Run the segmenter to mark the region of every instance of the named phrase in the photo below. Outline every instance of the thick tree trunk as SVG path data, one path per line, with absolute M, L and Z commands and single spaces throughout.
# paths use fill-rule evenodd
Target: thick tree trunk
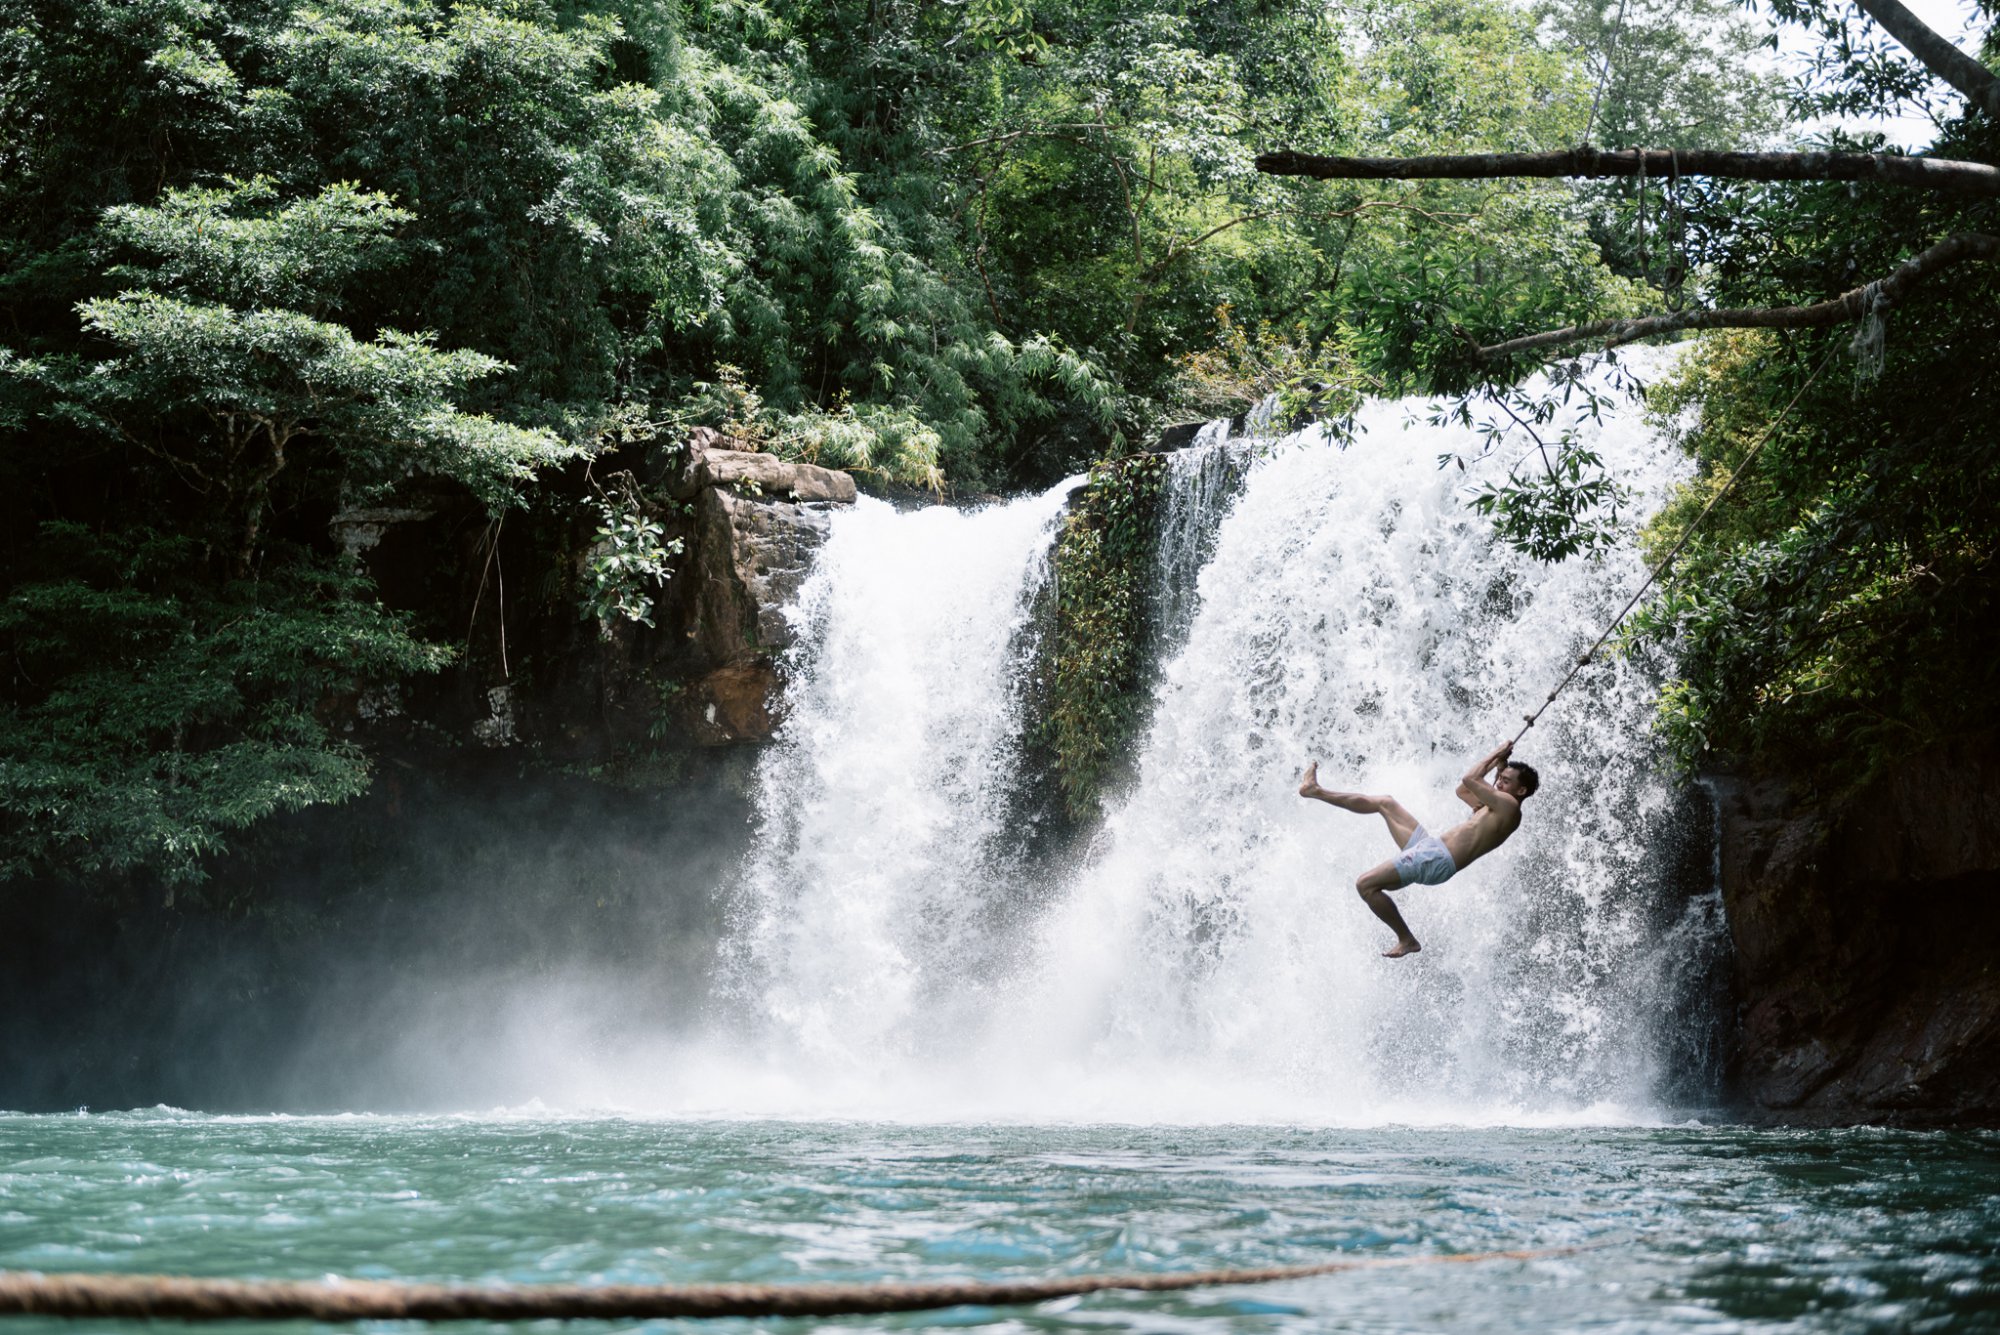
M 1653 149 L 1603 150 L 1586 147 L 1545 153 L 1496 153 L 1398 158 L 1334 157 L 1279 150 L 1258 155 L 1256 168 L 1273 175 L 1302 175 L 1325 179 L 1401 180 L 1422 179 L 1483 179 L 1529 177 L 1648 177 L 1661 181 L 1678 175 L 1772 181 L 1867 181 L 1914 188 L 2000 196 L 2000 168 L 1979 162 L 1885 154 L 1837 153 L 1770 153 Z
M 1634 319 L 1607 320 L 1530 335 L 1475 350 L 1478 361 L 1488 362 L 1511 355 L 1588 341 L 1611 347 L 1654 335 L 1690 329 L 1725 328 L 1794 328 L 1828 326 L 1856 320 L 1868 314 L 1872 303 L 1879 312 L 1894 306 L 1916 285 L 1938 270 L 1969 259 L 2000 259 L 2000 237 L 1977 233 L 1966 233 L 1947 238 L 1907 261 L 1883 279 L 1814 305 L 1689 311 Z
M 2000 77 L 1927 25 L 1898 0 L 1855 0 L 1856 6 L 1876 21 L 1883 29 L 1914 54 L 1929 71 L 1954 88 L 1989 116 L 2000 120 Z

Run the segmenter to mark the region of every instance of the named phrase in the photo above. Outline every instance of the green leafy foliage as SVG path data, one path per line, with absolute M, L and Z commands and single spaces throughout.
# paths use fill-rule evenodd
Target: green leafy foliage
M 1078 823 L 1091 818 L 1119 761 L 1144 720 L 1146 651 L 1150 642 L 1149 578 L 1158 535 L 1160 500 L 1168 466 L 1163 455 L 1138 455 L 1100 462 L 1073 497 L 1055 551 L 1056 599 L 1048 704 L 1043 725 L 1067 816 Z
M 363 192 L 350 182 L 333 183 L 309 197 L 284 202 L 269 178 L 171 191 L 154 206 L 118 205 L 105 210 L 99 236 L 147 257 L 142 264 L 114 268 L 109 276 L 170 291 L 202 294 L 238 307 L 284 307 L 322 314 L 337 301 L 353 278 L 394 261 L 394 229 L 415 218 L 378 192 Z
M 1616 253 L 1626 216 L 1563 187 L 1315 182 L 1257 174 L 1254 153 L 1272 147 L 1381 153 L 1562 146 L 1582 132 L 1595 82 L 1585 9 L 1525 13 L 1499 0 L 1398 0 L 1343 9 L 1302 1 L 1089 0 L 712 0 L 680 7 L 621 0 L 144 0 L 16 0 L 0 20 L 0 592 L 12 602 L 1 648 L 20 664 L 31 623 L 50 639 L 0 696 L 12 715 L 74 739 L 100 711 L 83 685 L 96 631 L 28 614 L 68 588 L 37 534 L 87 532 L 110 551 L 149 534 L 179 545 L 154 576 L 160 616 L 187 632 L 172 670 L 191 681 L 236 660 L 224 626 L 269 631 L 270 664 L 247 675 L 246 701 L 273 701 L 284 655 L 300 663 L 282 736 L 304 778 L 282 800 L 333 801 L 365 780 L 365 759 L 326 727 L 350 686 L 314 676 L 310 646 L 279 628 L 382 616 L 364 580 L 337 564 L 327 522 L 344 508 L 443 496 L 496 513 L 525 500 L 566 536 L 597 530 L 580 588 L 570 547 L 538 604 L 644 625 L 673 547 L 638 497 L 592 512 L 574 461 L 701 421 L 776 453 L 940 493 L 1044 484 L 1125 450 L 1168 417 L 1232 411 L 1275 390 L 1291 411 L 1344 416 L 1363 392 L 1474 386 L 1464 342 L 1644 305 L 1653 271 Z M 1106 474 L 1074 532 L 1065 764 L 1079 794 L 1096 790 L 1131 718 L 1144 615 L 1132 580 L 1146 528 L 1113 494 L 1145 492 L 1144 465 Z M 36 815 L 8 867 L 127 868 L 183 877 L 237 825 L 160 799 L 157 839 L 104 862 Z M 1712 13 L 1697 0 L 1660 1 L 1645 40 L 1685 58 L 1676 79 L 1614 88 L 1615 120 L 1752 104 L 1709 74 L 1728 65 L 1728 41 L 1673 47 L 1671 13 Z M 1551 551 L 1593 530 L 1592 461 L 1552 445 L 1559 490 L 1492 496 L 1494 514 Z M 249 738 L 254 702 L 233 722 L 137 730 L 126 776 L 176 774 Z M 1721 222 L 1737 198 L 1690 214 L 1690 254 L 1724 276 L 1748 250 Z M 65 788 L 70 829 L 123 809 L 109 780 Z M 220 767 L 205 788 L 218 811 L 235 784 L 246 813 L 274 809 L 248 767 Z M 437 666 L 413 637 L 406 656 L 370 659 L 369 681 Z
M 1818 0 L 1769 0 L 1768 7 L 1774 18 L 1810 31 L 1817 39 L 1806 71 L 1792 90 L 1795 109 L 1806 115 L 1882 115 L 1909 108 L 1931 113 L 1933 119 L 1945 120 L 1948 95 L 1905 49 L 1855 7 Z
M 12 290 L 18 337 L 0 352 L 0 461 L 26 489 L 9 500 L 19 530 L 41 535 L 9 550 L 0 632 L 16 671 L 5 700 L 6 816 L 0 875 L 138 873 L 188 883 L 232 832 L 276 811 L 349 798 L 366 784 L 367 758 L 331 726 L 365 691 L 442 665 L 449 656 L 374 602 L 365 579 L 333 560 L 328 534 L 297 522 L 424 477 L 451 484 L 495 509 L 514 503 L 538 469 L 582 452 L 551 431 L 460 409 L 458 401 L 507 367 L 496 356 L 385 327 L 364 338 L 350 324 L 385 271 L 397 268 L 414 212 L 343 179 L 301 192 L 283 179 L 223 177 L 164 188 L 148 204 L 109 199 L 90 227 L 29 262 Z M 244 83 L 230 72 L 217 35 L 149 57 L 140 75 L 198 84 L 201 121 L 219 151 L 251 127 L 217 128 L 227 107 L 251 115 Z M 61 94 L 17 76 L 0 106 L 22 173 L 5 188 L 13 204 L 45 203 L 65 186 L 44 169 L 66 149 L 33 114 Z M 10 38 L 47 54 L 100 6 L 46 7 Z M 12 212 L 7 245 L 20 253 L 49 240 L 47 214 Z M 216 7 L 164 8 L 154 17 L 171 24 L 217 24 Z M 82 243 L 103 268 L 94 279 L 63 262 Z M 68 312 L 46 301 L 70 283 Z
M 1615 356 L 1608 356 L 1602 388 L 1591 378 L 1601 371 L 1597 359 L 1583 359 L 1549 368 L 1537 383 L 1494 386 L 1433 409 L 1433 425 L 1453 421 L 1476 430 L 1481 445 L 1469 456 L 1449 453 L 1439 457 L 1439 468 L 1455 466 L 1464 471 L 1496 455 L 1508 460 L 1505 479 L 1481 481 L 1472 491 L 1471 505 L 1493 520 L 1496 533 L 1513 547 L 1546 562 L 1601 551 L 1627 539 L 1619 521 L 1629 494 L 1606 470 L 1602 458 L 1582 443 L 1581 428 L 1598 422 L 1619 397 L 1638 392 L 1638 383 L 1618 367 Z
M 1337 428 L 1349 423 L 1365 395 L 1380 390 L 1380 381 L 1355 357 L 1351 344 L 1352 331 L 1344 329 L 1314 346 L 1302 321 L 1283 328 L 1262 320 L 1253 331 L 1238 324 L 1230 306 L 1217 309 L 1218 338 L 1214 348 L 1187 355 L 1180 364 L 1182 403 L 1211 420 L 1236 413 L 1244 406 L 1276 396 L 1280 422 L 1321 421 Z
M 1981 703 L 1997 685 L 2000 482 L 1990 444 L 2000 366 L 2000 278 L 1989 265 L 1969 265 L 1917 290 L 1889 319 L 1881 373 L 1862 376 L 1848 346 L 1852 330 L 1791 335 L 1739 332 L 1708 335 L 1650 402 L 1697 464 L 1697 476 L 1648 528 L 1648 546 L 1662 553 L 1742 464 L 1754 441 L 1771 433 L 1762 453 L 1698 531 L 1631 632 L 1634 645 L 1671 648 L 1680 674 L 1662 695 L 1661 731 L 1686 766 L 1776 766 L 1842 792 L 1863 783 L 1893 758 L 1987 726 Z M 1717 306 L 1812 301 L 1856 287 L 1953 231 L 2000 231 L 2000 207 L 1994 201 L 1834 186 L 1711 191 L 1689 236 L 1690 258 Z M 1938 86 L 1849 10 L 1785 0 L 1773 12 L 1820 35 L 1822 54 L 1795 95 L 1795 113 L 1878 112 L 1939 95 Z M 1939 156 L 2000 162 L 2000 130 L 1982 117 L 1940 113 Z M 1829 147 L 1880 147 L 1832 136 Z
M 2000 330 L 1991 268 L 1975 267 L 1923 289 L 1890 319 L 1886 363 L 1873 375 L 1847 355 L 1850 332 L 1709 336 L 1650 401 L 1700 466 L 1698 476 L 1648 529 L 1648 549 L 1661 556 L 1742 463 L 1753 440 L 1777 430 L 1750 474 L 1705 522 L 1633 625 L 1626 646 L 1668 648 L 1679 673 L 1662 695 L 1659 725 L 1686 766 L 1775 766 L 1841 790 L 1860 783 L 1893 756 L 1984 726 L 1975 703 L 1994 688 L 1994 470 L 1988 447 Z M 1530 314 L 1525 326 L 1449 272 L 1431 277 L 1429 248 L 1413 251 L 1414 276 L 1387 292 L 1385 320 L 1415 318 L 1407 352 L 1380 360 L 1463 396 L 1446 412 L 1469 422 L 1479 404 L 1492 424 L 1484 454 L 1506 450 L 1508 477 L 1477 485 L 1472 499 L 1510 543 L 1546 559 L 1594 549 L 1612 537 L 1621 498 L 1592 455 L 1545 428 L 1576 379 L 1573 365 L 1539 386 L 1508 384 L 1529 367 L 1488 368 L 1452 352 L 1498 333 L 1571 324 L 1636 300 L 1653 307 L 1802 305 L 1848 291 L 1950 233 L 2000 228 L 1993 201 L 1856 186 L 1770 186 L 1670 180 L 1591 187 L 1576 194 L 1599 266 L 1594 306 L 1581 288 L 1523 285 L 1510 273 L 1502 300 Z M 1764 77 L 1711 78 L 1747 49 L 1748 34 L 1702 3 L 1657 8 L 1634 0 L 1616 7 L 1548 5 L 1543 19 L 1585 45 L 1625 53 L 1602 67 L 1593 139 L 1614 144 L 1754 145 L 1771 127 L 1772 88 Z M 1926 107 L 1940 122 L 1937 155 L 1993 163 L 2000 141 L 1981 115 L 1951 119 L 1937 84 L 1851 10 L 1807 0 L 1782 0 L 1773 13 L 1814 30 L 1824 42 L 1810 75 L 1792 93 L 1796 118 Z M 1833 131 L 1819 147 L 1881 150 L 1880 136 L 1852 139 Z
M 607 632 L 618 618 L 651 627 L 655 592 L 669 580 L 671 559 L 683 551 L 682 538 L 666 539 L 664 525 L 647 515 L 633 487 L 599 498 L 593 504 L 602 519 L 585 560 L 583 616 L 595 619 Z
M 74 524 L 50 523 L 39 533 L 34 564 L 41 577 L 19 585 L 0 608 L 0 625 L 19 684 L 0 713 L 0 878 L 59 869 L 92 875 L 147 867 L 171 887 L 200 881 L 203 858 L 222 847 L 228 834 L 274 812 L 352 797 L 367 783 L 367 761 L 330 723 L 335 703 L 444 666 L 451 653 L 412 637 L 405 621 L 375 604 L 356 575 L 305 555 L 279 561 L 262 579 L 211 580 L 193 540 L 140 528 L 106 539 Z
M 1618 507 L 1625 494 L 1604 472 L 1603 460 L 1595 453 L 1565 438 L 1539 473 L 1511 476 L 1505 485 L 1484 484 L 1472 498 L 1475 509 L 1493 520 L 1496 533 L 1515 548 L 1544 561 L 1558 561 L 1580 553 L 1602 550 L 1615 542 Z
M 2000 539 L 1999 491 L 1986 417 L 1995 364 L 1994 285 L 1989 279 L 1934 313 L 1934 336 L 1984 330 L 1945 362 L 1928 338 L 1891 338 L 1889 368 L 1878 384 L 1858 392 L 1849 376 L 1831 372 L 1812 385 L 1741 483 L 1690 541 L 1661 597 L 1644 609 L 1631 631 L 1636 641 L 1673 647 L 1680 672 L 1660 701 L 1662 734 L 1688 766 L 1779 764 L 1841 790 L 1865 781 L 1885 760 L 1985 726 L 1984 701 L 2000 682 Z M 1788 350 L 1768 335 L 1713 338 L 1656 397 L 1659 410 L 1686 420 L 1681 437 L 1703 472 L 1648 530 L 1656 550 L 1675 539 L 1811 373 L 1811 344 Z
M 767 406 L 760 392 L 745 383 L 740 368 L 726 363 L 720 366 L 715 384 L 697 384 L 698 400 L 693 415 L 742 445 L 786 458 L 878 477 L 941 492 L 945 484 L 940 459 L 942 435 L 908 406 L 843 402 L 830 411 L 783 412 Z
M 1556 40 L 1586 54 L 1591 71 L 1593 115 L 1586 116 L 1587 142 L 1610 148 L 1760 149 L 1778 145 L 1785 113 L 1782 83 L 1760 48 L 1770 40 L 1741 8 L 1716 0 L 1544 0 L 1537 12 Z M 1658 287 L 1665 306 L 1678 310 L 1694 295 L 1689 286 L 1700 281 L 1685 250 L 1690 230 L 1725 222 L 1732 210 L 1708 183 L 1684 179 L 1670 171 L 1664 179 L 1608 181 L 1584 185 L 1576 193 L 1605 266 L 1619 275 Z
M 1587 142 L 1608 147 L 1755 148 L 1780 134 L 1784 114 L 1781 79 L 1757 53 L 1767 38 L 1743 7 L 1710 0 L 1544 0 L 1534 11 L 1558 49 L 1569 47 L 1584 55 L 1594 116 L 1587 115 Z

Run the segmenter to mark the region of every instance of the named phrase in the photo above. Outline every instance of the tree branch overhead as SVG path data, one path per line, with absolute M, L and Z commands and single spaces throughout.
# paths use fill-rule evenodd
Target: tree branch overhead
M 1691 329 L 1732 328 L 1798 328 L 1830 326 L 1856 320 L 1897 305 L 1916 285 L 1941 269 L 1971 259 L 2000 260 L 2000 237 L 1979 233 L 1963 233 L 1948 238 L 1924 250 L 1881 279 L 1828 300 L 1806 306 L 1761 307 L 1687 311 L 1633 319 L 1610 319 L 1526 336 L 1474 349 L 1474 359 L 1485 364 L 1512 355 L 1590 341 L 1609 348 L 1651 336 Z
M 1258 170 L 1267 174 L 1362 180 L 1648 177 L 1663 181 L 1680 175 L 1764 181 L 1858 181 L 1967 194 L 2000 196 L 2000 168 L 1980 162 L 1889 154 L 1786 152 L 1767 153 L 1677 149 L 1606 150 L 1584 147 L 1543 153 L 1494 153 L 1397 158 L 1321 156 L 1289 150 L 1268 151 L 1255 158 Z
M 1948 84 L 1991 117 L 2000 119 L 2000 77 L 1934 30 L 1898 0 L 1855 0 L 1857 6 L 1907 49 L 1932 73 Z

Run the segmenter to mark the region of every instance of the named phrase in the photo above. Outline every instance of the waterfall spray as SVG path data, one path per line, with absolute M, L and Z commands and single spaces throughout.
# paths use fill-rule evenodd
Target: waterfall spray
M 760 1043 L 801 1065 L 791 1107 L 897 1116 L 1012 1116 L 1150 1120 L 1456 1121 L 1633 1114 L 1649 1106 L 1678 974 L 1659 959 L 1715 926 L 1664 868 L 1688 815 L 1682 794 L 1654 765 L 1647 730 L 1652 684 L 1642 668 L 1614 661 L 1591 673 L 1533 744 L 1545 782 L 1516 838 L 1445 887 L 1412 887 L 1401 899 L 1427 950 L 1409 961 L 1380 960 L 1381 928 L 1352 893 L 1353 877 L 1396 851 L 1379 821 L 1299 801 L 1294 788 L 1308 758 L 1338 787 L 1394 793 L 1432 825 L 1453 822 L 1455 776 L 1508 732 L 1521 700 L 1562 669 L 1643 573 L 1633 550 L 1544 567 L 1499 546 L 1434 457 L 1462 444 L 1450 428 L 1404 428 L 1404 404 L 1370 406 L 1344 449 L 1316 428 L 1252 451 L 1212 430 L 1176 463 L 1159 556 L 1169 643 L 1133 789 L 1109 809 L 1085 865 L 1009 865 L 994 855 L 1026 721 L 1008 687 L 1063 491 L 961 516 L 864 505 L 837 526 L 797 612 L 803 630 L 791 722 L 764 765 L 765 847 L 747 877 L 732 949 L 740 994 L 754 1003 Z M 1593 447 L 1655 502 L 1672 480 L 1667 454 L 1636 420 L 1607 421 Z
M 999 825 L 1015 778 L 1022 721 L 1013 679 L 1021 669 L 1034 592 L 1047 575 L 1048 545 L 1072 480 L 1040 496 L 967 514 L 939 506 L 905 514 L 868 497 L 840 516 L 790 614 L 800 633 L 788 666 L 791 718 L 760 767 L 758 849 L 745 874 L 726 962 L 737 998 L 803 1057 L 864 1069 L 913 1060 L 944 1018 L 976 1003 L 976 979 L 993 965 L 997 920 L 1008 913 Z

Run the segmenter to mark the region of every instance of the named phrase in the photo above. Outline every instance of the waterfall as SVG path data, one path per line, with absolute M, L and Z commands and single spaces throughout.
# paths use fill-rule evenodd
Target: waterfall
M 1197 584 L 1201 571 L 1212 555 L 1219 524 L 1242 484 L 1261 436 L 1246 434 L 1232 437 L 1226 421 L 1207 424 L 1187 447 L 1170 455 L 1155 558 L 1153 601 L 1160 642 L 1175 649 L 1183 643 L 1198 604 Z
M 926 1034 L 951 1032 L 978 1002 L 976 980 L 993 969 L 998 924 L 1012 908 L 1002 817 L 1015 778 L 1022 721 L 1016 679 L 1027 657 L 1034 594 L 1046 578 L 1054 527 L 1077 477 L 1035 498 L 964 512 L 937 506 L 906 514 L 867 496 L 838 516 L 790 615 L 800 644 L 788 665 L 790 718 L 760 767 L 760 841 L 738 900 L 726 963 L 738 999 L 769 1022 L 798 1058 L 856 1071 L 918 1058 Z
M 1471 431 L 1408 425 L 1409 404 L 1368 406 L 1342 440 L 1315 429 L 1251 447 L 1211 430 L 1176 462 L 1158 560 L 1166 651 L 1132 789 L 1114 802 L 1081 865 L 1033 866 L 1007 857 L 1003 814 L 1017 784 L 1031 607 L 1067 490 L 965 513 L 863 504 L 840 518 L 800 601 L 791 717 L 761 772 L 762 848 L 745 878 L 730 953 L 737 994 L 756 1018 L 755 1044 L 789 1079 L 788 1094 L 738 1087 L 742 1099 L 805 1112 L 1164 1120 L 1463 1121 L 1647 1115 L 1690 969 L 1674 964 L 1716 935 L 1714 906 L 1673 883 L 1691 813 L 1683 789 L 1661 773 L 1646 734 L 1653 686 L 1642 669 L 1615 660 L 1591 668 L 1519 747 L 1544 776 L 1516 837 L 1445 885 L 1397 893 L 1425 952 L 1402 962 L 1378 957 L 1391 938 L 1351 889 L 1355 876 L 1396 852 L 1383 822 L 1298 798 L 1299 772 L 1315 758 L 1326 786 L 1395 794 L 1433 830 L 1465 814 L 1452 790 L 1469 761 L 1510 735 L 1644 575 L 1632 549 L 1545 567 L 1499 546 L 1439 453 L 1475 450 Z M 1673 463 L 1633 410 L 1593 428 L 1595 449 L 1651 510 L 1672 480 Z

